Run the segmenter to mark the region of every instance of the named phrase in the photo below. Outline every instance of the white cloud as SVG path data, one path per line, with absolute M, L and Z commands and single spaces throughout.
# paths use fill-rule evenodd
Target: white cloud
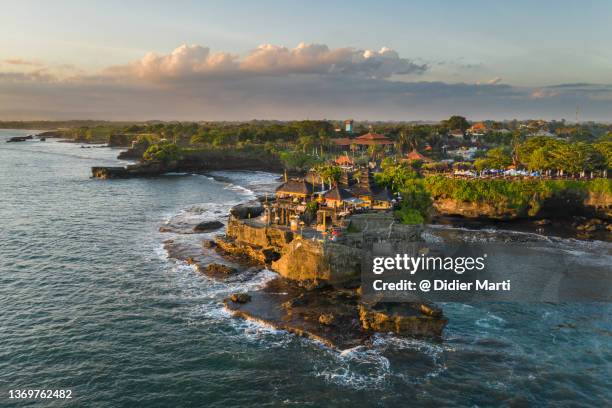
M 416 64 L 405 58 L 401 58 L 397 52 L 385 47 L 378 51 L 349 48 L 341 48 L 331 49 L 326 45 L 301 43 L 293 49 L 269 44 L 261 45 L 246 56 L 240 66 L 242 70 L 263 73 L 289 73 L 350 75 L 377 78 L 386 78 L 398 74 L 421 74 L 428 68 L 424 65 Z
M 105 70 L 103 74 L 123 76 L 134 76 L 141 79 L 152 80 L 156 80 L 164 78 L 176 78 L 197 76 L 231 72 L 238 68 L 236 57 L 228 53 L 211 53 L 209 48 L 196 45 L 182 45 L 166 55 L 159 55 L 155 53 L 148 53 L 141 59 L 129 65 L 111 67 Z
M 84 73 L 74 66 L 33 66 L 14 60 L 8 69 L 0 72 L 0 118 L 97 118 L 101 119 L 232 120 L 259 118 L 282 119 L 346 117 L 401 120 L 420 119 L 439 119 L 450 116 L 460 107 L 462 113 L 473 119 L 525 117 L 560 117 L 571 115 L 577 103 L 585 107 L 585 117 L 607 117 L 612 106 L 609 98 L 611 86 L 599 84 L 562 84 L 554 87 L 522 88 L 503 84 L 500 77 L 479 83 L 409 82 L 406 78 L 396 79 L 401 75 L 422 73 L 429 68 L 402 57 L 395 51 L 385 47 L 377 51 L 344 47 L 332 49 L 325 45 L 303 43 L 294 48 L 263 44 L 242 57 L 224 52 L 213 53 L 208 47 L 183 45 L 168 54 L 150 53 L 132 63 L 108 68 L 97 74 Z
M 359 76 L 373 78 L 386 78 L 398 74 L 420 74 L 426 70 L 428 66 L 416 64 L 405 58 L 401 58 L 397 52 L 384 46 L 380 51 L 349 48 L 330 49 L 327 45 L 301 43 L 296 47 L 291 49 L 286 47 L 269 44 L 262 45 L 251 51 L 242 59 L 235 55 L 223 52 L 211 53 L 209 48 L 196 45 L 181 45 L 169 54 L 163 55 L 148 53 L 143 58 L 128 65 L 111 67 L 103 72 L 109 76 L 132 77 L 148 80 L 189 79 L 225 75 L 229 76 L 242 75 L 278 75 L 303 74 Z

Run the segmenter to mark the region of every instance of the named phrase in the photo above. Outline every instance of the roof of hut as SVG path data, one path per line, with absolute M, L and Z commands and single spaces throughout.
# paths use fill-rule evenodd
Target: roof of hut
M 384 188 L 380 188 L 376 189 L 373 195 L 373 199 L 379 201 L 392 201 L 394 197 L 390 190 L 385 187 Z
M 278 187 L 276 190 L 277 193 L 296 194 L 303 194 L 305 195 L 312 194 L 313 190 L 312 185 L 308 183 L 304 180 L 289 180 Z
M 344 189 L 337 186 L 336 186 L 324 194 L 324 198 L 327 200 L 342 201 L 348 199 L 352 197 L 352 194 L 348 191 Z

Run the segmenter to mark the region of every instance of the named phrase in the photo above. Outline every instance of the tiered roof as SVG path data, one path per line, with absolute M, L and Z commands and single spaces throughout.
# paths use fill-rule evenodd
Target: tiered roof
M 344 155 L 340 156 L 338 156 L 335 161 L 336 164 L 341 166 L 343 165 L 347 166 L 351 166 L 355 164 L 355 162 L 351 157 Z
M 388 145 L 393 144 L 393 141 L 387 137 L 383 135 L 370 132 L 360 136 L 355 139 L 354 143 L 358 145 Z
M 414 149 L 406 155 L 406 160 L 411 161 L 415 161 L 432 162 L 432 160 L 418 152 L 416 149 Z
M 330 190 L 323 195 L 326 200 L 341 201 L 348 200 L 346 199 L 352 198 L 352 194 L 347 190 L 346 189 L 336 186 Z
M 313 190 L 312 186 L 304 180 L 289 180 L 281 185 L 276 189 L 276 193 L 287 194 L 298 194 L 307 195 L 312 194 Z

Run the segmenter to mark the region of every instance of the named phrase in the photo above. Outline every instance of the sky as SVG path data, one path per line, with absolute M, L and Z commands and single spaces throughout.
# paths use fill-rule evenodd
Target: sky
M 364 120 L 438 120 L 457 113 L 474 120 L 538 118 L 576 120 L 594 120 L 609 121 L 612 111 L 612 2 L 608 1 L 405 1 L 200 1 L 0 1 L 0 120 L 67 119 L 148 120 L 351 119 Z

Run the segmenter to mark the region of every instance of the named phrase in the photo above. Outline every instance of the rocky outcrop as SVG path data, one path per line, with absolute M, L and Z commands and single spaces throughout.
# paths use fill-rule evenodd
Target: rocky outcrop
M 256 200 L 252 200 L 245 203 L 238 204 L 230 209 L 230 213 L 234 218 L 239 219 L 244 219 L 255 218 L 259 216 L 263 213 L 264 209 L 260 201 Z
M 91 168 L 93 177 L 106 178 L 125 178 L 158 176 L 170 172 L 177 172 L 200 173 L 215 170 L 249 170 L 282 171 L 283 167 L 277 156 L 267 155 L 255 155 L 251 152 L 245 152 L 230 150 L 214 150 L 201 152 L 197 155 L 186 155 L 177 161 L 162 163 L 141 162 L 124 168 L 95 166 Z M 120 159 L 142 160 L 142 155 L 148 146 L 146 143 L 137 143 L 133 148 L 119 155 Z
M 403 336 L 439 337 L 447 322 L 441 311 L 414 296 L 404 303 L 380 303 L 361 293 L 361 267 L 368 254 L 374 251 L 405 253 L 409 245 L 421 240 L 422 227 L 402 225 L 396 222 L 391 214 L 362 214 L 351 220 L 350 231 L 335 242 L 306 239 L 296 237 L 284 227 L 267 226 L 254 219 L 239 219 L 232 215 L 229 221 L 226 236 L 218 237 L 216 243 L 219 251 L 237 262 L 251 262 L 268 265 L 281 276 L 270 282 L 261 290 L 249 292 L 250 300 L 246 303 L 231 298 L 225 299 L 225 305 L 235 316 L 255 320 L 298 335 L 312 338 L 334 347 L 347 348 L 366 343 L 374 332 L 393 332 Z M 279 259 L 271 259 L 274 253 Z
M 173 171 L 176 171 L 177 167 L 176 162 L 165 163 L 159 162 L 149 162 L 145 163 L 142 163 L 120 167 L 92 167 L 92 178 L 109 179 L 141 177 L 152 177 Z
M 241 220 L 232 216 L 229 220 L 227 230 L 227 236 L 239 242 L 262 248 L 266 248 L 271 247 L 280 250 L 292 241 L 294 236 L 292 232 L 286 229 L 282 228 L 267 226 L 256 220 L 251 220 L 245 219 Z
M 222 222 L 218 221 L 203 221 L 193 227 L 193 231 L 199 233 L 210 232 L 221 228 L 225 225 Z
M 226 265 L 216 263 L 212 263 L 207 265 L 203 271 L 206 275 L 216 277 L 226 277 L 232 274 L 237 272 L 237 269 Z
M 280 259 L 272 263 L 272 269 L 285 278 L 300 282 L 317 283 L 321 282 L 336 285 L 341 285 L 358 279 L 361 271 L 361 252 L 358 248 L 332 243 L 322 243 L 318 241 L 296 239 L 283 248 Z
M 589 210 L 592 214 L 608 221 L 612 221 L 612 195 L 601 192 L 596 192 L 590 191 L 583 203 L 587 210 Z
M 263 248 L 228 239 L 223 236 L 217 236 L 214 247 L 219 253 L 235 262 L 245 265 L 265 265 L 268 260 L 263 250 Z
M 251 300 L 251 296 L 246 293 L 235 293 L 237 294 L 232 294 L 229 299 L 233 302 L 235 303 L 242 304 L 247 303 Z
M 16 142 L 24 142 L 32 139 L 32 136 L 17 136 L 15 137 L 11 137 L 10 139 L 6 140 L 7 143 Z
M 441 336 L 444 328 L 447 323 L 447 319 L 442 316 L 441 310 L 424 303 L 411 303 L 408 307 L 403 303 L 377 303 L 373 305 L 359 304 L 359 318 L 364 329 L 379 332 L 392 332 L 401 335 L 407 335 L 421 337 Z
M 53 130 L 51 131 L 45 131 L 37 134 L 36 136 L 40 138 L 59 138 L 64 137 L 64 133 L 58 130 Z
M 560 193 L 542 201 L 537 208 L 528 208 L 521 212 L 502 201 L 493 203 L 478 201 L 463 201 L 455 199 L 438 197 L 434 200 L 433 206 L 439 215 L 448 216 L 460 216 L 465 218 L 499 220 L 512 220 L 522 218 L 566 218 L 568 213 L 612 220 L 612 195 L 601 192 L 586 191 L 580 194 L 573 192 Z
M 130 145 L 135 136 L 134 135 L 122 134 L 111 134 L 110 136 L 109 134 L 108 145 L 110 147 L 126 147 Z
M 360 296 L 357 290 L 338 290 L 328 287 L 305 290 L 294 281 L 278 278 L 270 282 L 261 290 L 248 293 L 250 300 L 245 303 L 231 297 L 225 300 L 225 306 L 234 316 L 257 321 L 275 328 L 313 339 L 333 348 L 345 349 L 366 344 L 370 341 L 373 334 L 379 331 L 418 337 L 439 338 L 447 321 L 439 310 L 433 311 L 429 306 L 416 303 L 406 304 L 396 304 L 388 311 L 384 311 L 380 305 L 375 309 L 360 303 Z
M 498 203 L 495 205 L 483 202 L 470 202 L 447 198 L 441 198 L 434 201 L 433 206 L 438 213 L 444 215 L 453 215 L 471 218 L 485 218 L 501 220 L 506 220 L 515 218 L 519 215 L 517 211 L 502 204 L 503 203 Z

